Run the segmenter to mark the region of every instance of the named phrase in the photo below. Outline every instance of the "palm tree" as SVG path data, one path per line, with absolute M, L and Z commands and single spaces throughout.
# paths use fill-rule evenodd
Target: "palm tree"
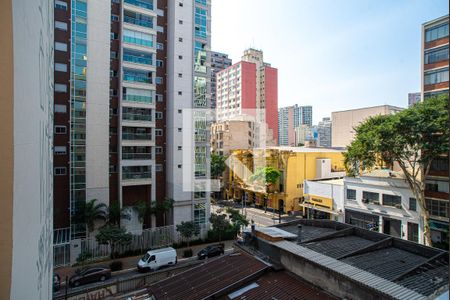
M 171 211 L 171 210 L 173 207 L 174 200 L 170 198 L 165 198 L 164 201 L 160 202 L 157 202 L 156 207 L 156 211 L 163 214 L 163 223 L 165 227 L 166 225 L 166 214 Z
M 111 204 L 108 209 L 108 223 L 111 225 L 118 226 L 120 229 L 120 222 L 123 216 L 124 217 L 129 217 L 129 214 L 123 209 L 125 208 L 120 208 L 120 205 L 116 202 L 115 202 Z
M 82 216 L 81 217 L 83 221 L 86 225 L 88 230 L 88 237 L 90 233 L 94 231 L 95 227 L 95 221 L 100 220 L 106 221 L 107 219 L 107 205 L 103 203 L 99 203 L 97 204 L 95 203 L 99 200 L 95 199 L 92 199 L 84 204 L 84 206 L 81 211 Z
M 143 201 L 140 201 L 133 207 L 137 210 L 138 214 L 139 221 L 143 223 L 145 221 L 146 217 L 150 217 L 150 218 L 155 215 L 157 211 L 156 206 L 153 202 L 149 203 L 147 203 Z

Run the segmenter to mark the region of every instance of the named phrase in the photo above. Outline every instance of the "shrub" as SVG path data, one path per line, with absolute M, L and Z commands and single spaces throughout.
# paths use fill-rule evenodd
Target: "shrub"
M 188 258 L 188 257 L 192 257 L 193 256 L 193 252 L 192 249 L 186 249 L 185 251 L 184 249 L 183 256 L 183 257 Z
M 115 272 L 113 271 L 118 271 L 123 269 L 123 265 L 121 261 L 113 261 L 109 266 L 111 270 L 111 271 Z

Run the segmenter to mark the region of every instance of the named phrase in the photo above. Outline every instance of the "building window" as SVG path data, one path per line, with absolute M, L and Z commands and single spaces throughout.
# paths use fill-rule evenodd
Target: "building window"
M 111 21 L 119 21 L 119 16 L 114 14 L 111 14 Z
M 163 130 L 161 129 L 155 129 L 155 136 L 162 136 L 163 134 Z
M 203 203 L 199 203 L 194 205 L 194 222 L 197 224 L 202 224 L 206 223 L 206 211 L 205 204 Z
M 163 119 L 163 113 L 158 111 L 156 112 L 155 113 L 155 118 L 158 119 Z
M 54 175 L 57 176 L 62 176 L 66 175 L 66 167 L 55 167 L 54 170 Z
M 67 64 L 61 63 L 55 63 L 54 67 L 55 71 L 63 72 L 67 72 Z
M 177 167 L 180 169 L 182 168 L 182 165 L 180 164 L 179 163 Z
M 448 33 L 449 28 L 449 24 L 447 23 L 443 23 L 445 24 L 440 24 L 431 28 L 425 30 L 425 41 L 428 42 L 432 41 L 448 36 L 449 32 Z
M 178 78 L 182 78 L 182 73 L 178 73 Z
M 64 31 L 67 31 L 68 25 L 67 27 L 67 23 L 59 21 L 55 21 L 54 25 L 56 30 L 57 29 Z
M 388 206 L 395 206 L 393 207 L 401 208 L 401 196 L 384 194 L 382 195 L 383 201 L 383 205 Z
M 55 84 L 54 87 L 55 92 L 59 92 L 66 93 L 67 91 L 67 85 L 65 84 Z
M 180 109 L 178 109 L 178 113 L 182 113 L 182 110 Z
M 118 38 L 118 34 L 117 33 L 111 32 L 110 35 L 110 39 L 113 40 L 117 40 Z
M 65 105 L 59 104 L 55 104 L 54 109 L 55 113 L 67 113 L 67 106 Z
M 159 102 L 163 102 L 163 95 L 161 94 L 156 94 L 156 101 Z
M 117 59 L 118 57 L 118 56 L 116 51 L 111 51 L 110 54 L 110 58 L 113 59 Z
M 183 57 L 184 56 L 180 55 L 177 57 L 181 60 Z
M 449 81 L 449 70 L 448 68 L 444 68 L 442 69 L 426 72 L 425 71 L 424 80 L 424 84 L 427 85 L 432 84 L 436 84 Z
M 159 50 L 163 50 L 164 48 L 164 44 L 162 43 L 157 43 L 156 48 Z
M 378 193 L 363 191 L 362 202 L 366 203 L 370 203 L 379 204 L 379 195 Z
M 55 134 L 66 134 L 67 131 L 67 127 L 65 126 L 56 125 L 55 128 Z
M 448 216 L 448 200 L 442 200 L 444 201 L 431 199 L 426 199 L 426 204 L 428 211 L 429 211 L 431 216 L 442 217 L 447 218 Z
M 181 2 L 179 2 L 179 6 L 182 7 L 183 7 L 183 3 Z
M 67 43 L 55 42 L 55 50 L 58 51 L 67 52 Z
M 163 81 L 162 77 L 156 77 L 155 80 L 156 84 L 162 84 L 163 82 Z
M 413 211 L 417 211 L 417 203 L 416 198 L 410 197 L 409 200 L 409 210 Z
M 127 43 L 133 44 L 146 47 L 153 47 L 153 42 L 154 38 L 153 35 L 147 34 L 142 32 L 125 29 L 123 32 L 123 41 Z
M 55 146 L 54 149 L 54 154 L 57 155 L 66 155 L 66 146 Z
M 177 150 L 178 148 L 178 150 L 182 150 L 182 146 L 178 146 Z
M 163 153 L 163 148 L 158 146 L 159 147 L 155 147 L 155 153 L 158 154 L 158 155 Z
M 183 38 L 179 37 L 178 41 L 179 39 L 179 42 L 183 42 Z
M 156 66 L 159 67 L 163 67 L 163 65 L 164 65 L 162 60 L 156 60 Z
M 356 200 L 356 190 L 352 189 L 347 189 L 347 199 L 350 200 Z
M 182 91 L 178 91 L 178 95 L 182 96 L 180 95 L 182 95 Z
M 178 132 L 182 132 L 182 128 L 178 128 Z
M 162 164 L 155 164 L 155 172 L 162 172 L 163 171 L 163 167 Z
M 117 173 L 117 165 L 110 165 L 109 168 L 109 173 Z
M 419 231 L 418 224 L 408 222 L 407 225 L 408 236 L 408 240 L 411 241 L 418 243 L 419 241 Z
M 449 167 L 449 162 L 447 157 L 441 157 L 433 159 L 430 170 L 433 171 L 448 171 Z
M 55 8 L 58 9 L 63 10 L 67 10 L 67 3 L 62 1 L 56 0 L 55 3 Z
M 184 23 L 183 22 L 182 20 L 179 20 L 179 23 L 180 25 Z
M 430 50 L 425 52 L 425 64 L 430 64 L 446 60 L 450 59 L 449 58 L 449 47 L 448 45 L 437 49 Z

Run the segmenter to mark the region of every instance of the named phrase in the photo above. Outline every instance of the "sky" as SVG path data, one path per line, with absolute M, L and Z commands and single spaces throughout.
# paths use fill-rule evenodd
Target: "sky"
M 317 124 L 323 117 L 330 117 L 333 111 L 387 104 L 403 107 L 408 105 L 408 92 L 420 92 L 421 24 L 447 14 L 449 10 L 448 0 L 212 0 L 212 50 L 228 54 L 234 63 L 239 61 L 245 49 L 251 47 L 263 50 L 264 60 L 278 69 L 278 106 L 282 107 L 296 104 L 313 106 L 313 123 Z

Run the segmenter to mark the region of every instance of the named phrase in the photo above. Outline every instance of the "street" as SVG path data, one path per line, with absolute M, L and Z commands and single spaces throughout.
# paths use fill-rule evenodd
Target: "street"
M 279 216 L 277 212 L 273 212 L 269 210 L 266 212 L 262 209 L 251 207 L 246 207 L 242 208 L 242 206 L 236 206 L 235 209 L 239 209 L 241 214 L 245 215 L 248 221 L 253 220 L 256 226 L 266 227 L 274 225 L 279 223 Z M 221 212 L 225 214 L 227 206 L 211 204 L 211 213 L 217 213 Z M 291 216 L 284 213 L 281 217 L 281 223 L 292 221 L 301 218 L 298 216 Z

